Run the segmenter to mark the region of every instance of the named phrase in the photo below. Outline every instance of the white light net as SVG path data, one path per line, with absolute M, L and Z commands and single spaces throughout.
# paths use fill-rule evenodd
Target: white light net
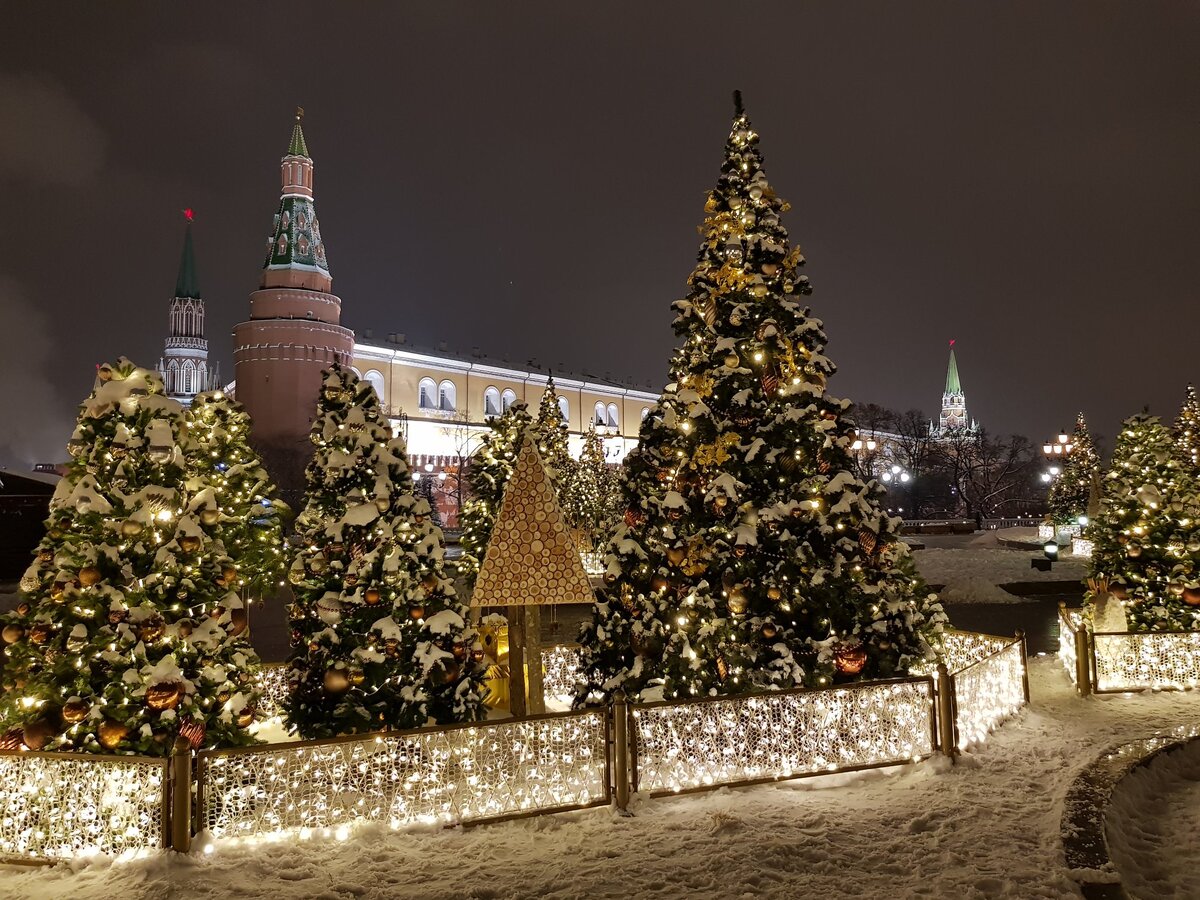
M 0 860 L 64 859 L 100 854 L 113 855 L 162 847 L 165 761 L 152 759 L 67 758 L 20 752 L 0 754 Z
M 357 822 L 378 822 L 396 828 L 413 823 L 457 823 L 605 803 L 609 800 L 606 759 L 606 716 L 601 709 L 557 716 L 427 732 L 373 736 L 368 739 L 258 748 L 246 752 L 202 752 L 200 811 L 201 826 L 217 837 L 276 836 L 283 832 L 330 829 L 341 837 Z
M 570 697 L 574 695 L 576 678 L 580 665 L 580 651 L 577 645 L 558 645 L 542 649 L 542 659 L 544 670 L 544 691 L 547 696 L 562 697 Z
M 1111 691 L 1150 689 L 1186 689 L 1200 686 L 1200 632 L 1178 633 L 1094 634 L 1097 691 Z
M 926 679 L 890 683 L 853 685 L 823 690 L 784 693 L 632 709 L 639 791 L 668 792 L 771 778 L 784 778 L 885 764 L 910 762 L 932 753 L 932 687 Z
M 256 686 L 261 692 L 258 713 L 265 718 L 283 714 L 282 704 L 288 693 L 288 677 L 289 667 L 284 664 L 267 664 L 260 667 L 256 675 Z
M 1016 640 L 981 661 L 953 674 L 958 750 L 966 749 L 985 740 L 988 734 L 1004 720 L 1018 711 L 1025 703 L 1025 669 L 1021 643 Z
M 1059 656 L 1073 684 L 1077 682 L 1075 633 L 1082 618 L 1080 611 L 1060 609 L 1059 618 Z

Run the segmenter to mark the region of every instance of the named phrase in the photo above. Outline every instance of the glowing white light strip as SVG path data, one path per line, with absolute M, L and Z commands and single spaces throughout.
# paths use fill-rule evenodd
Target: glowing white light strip
M 283 714 L 282 704 L 288 693 L 288 677 L 289 667 L 285 664 L 267 664 L 260 667 L 255 674 L 256 685 L 261 694 L 258 712 L 265 718 Z
M 374 821 L 395 828 L 414 823 L 454 823 L 603 802 L 608 797 L 605 711 L 589 710 L 570 715 L 407 734 L 384 734 L 360 740 L 269 747 L 239 752 L 202 754 L 200 825 L 219 838 L 269 838 L 297 830 L 302 838 L 318 832 L 346 838 L 354 824 Z
M 826 690 L 745 697 L 676 705 L 633 708 L 639 791 L 664 792 L 773 778 L 822 773 L 867 766 L 910 762 L 932 753 L 931 685 L 925 681 L 852 685 Z
M 1025 681 L 1024 661 L 1020 642 L 1011 642 L 999 652 L 954 674 L 954 686 L 958 750 L 963 750 L 980 743 L 1003 721 L 1020 710 L 1025 703 L 1024 685 Z
M 558 697 L 573 697 L 581 658 L 579 647 L 571 645 L 559 645 L 541 650 L 544 670 L 544 691 L 546 695 Z
M 1063 664 L 1073 685 L 1077 679 L 1075 642 L 1074 635 L 1078 627 L 1081 617 L 1077 611 L 1073 610 L 1060 609 L 1059 628 L 1059 657 Z
M 162 847 L 165 762 L 131 757 L 128 761 L 97 758 L 56 757 L 21 752 L 0 754 L 0 860 L 69 859 L 99 854 L 114 855 Z
M 1171 633 L 1092 634 L 1095 656 L 1097 691 L 1113 691 L 1145 689 L 1186 689 L 1200 687 L 1200 632 Z

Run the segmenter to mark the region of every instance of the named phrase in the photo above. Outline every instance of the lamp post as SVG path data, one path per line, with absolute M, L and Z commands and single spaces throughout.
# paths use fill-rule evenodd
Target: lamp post
M 856 435 L 850 447 L 856 458 L 860 474 L 868 478 L 873 477 L 874 461 L 874 454 L 878 446 L 877 441 L 872 437 L 863 438 Z

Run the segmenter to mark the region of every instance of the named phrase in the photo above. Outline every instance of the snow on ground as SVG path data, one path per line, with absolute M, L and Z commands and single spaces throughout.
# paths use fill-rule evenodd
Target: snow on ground
M 1018 582 L 1043 581 L 1078 581 L 1086 575 L 1087 560 L 1065 556 L 1053 564 L 1051 571 L 1044 572 L 1031 568 L 1032 551 L 1007 548 L 998 542 L 997 532 L 984 532 L 956 548 L 943 548 L 932 546 L 927 549 L 913 551 L 913 557 L 920 572 L 927 582 L 946 586 L 939 592 L 943 601 L 954 603 L 1020 603 L 1022 598 L 1001 589 L 997 585 Z
M 1178 750 L 1161 755 L 1144 767 L 1135 770 L 1118 787 L 1114 793 L 1108 820 L 1108 836 L 1111 857 L 1122 875 L 1122 883 L 1131 896 L 1138 898 L 1181 897 L 1200 897 L 1200 793 L 1200 742 L 1193 742 Z
M 566 898 L 792 898 L 851 895 L 858 898 L 953 897 L 1061 898 L 1080 895 L 1065 870 L 1058 830 L 1066 788 L 1080 768 L 1105 748 L 1181 722 L 1200 721 L 1200 691 L 1077 700 L 1057 659 L 1039 658 L 1031 664 L 1033 706 L 952 767 L 941 758 L 890 770 L 667 798 L 636 800 L 632 819 L 598 809 L 465 829 L 366 830 L 343 842 L 321 839 L 236 846 L 218 844 L 213 853 L 179 857 L 161 853 L 128 862 L 0 870 L 0 895 L 11 900 L 70 896 L 74 900 L 186 898 L 421 898 L 427 900 Z M 1173 835 L 1195 835 L 1181 819 Z

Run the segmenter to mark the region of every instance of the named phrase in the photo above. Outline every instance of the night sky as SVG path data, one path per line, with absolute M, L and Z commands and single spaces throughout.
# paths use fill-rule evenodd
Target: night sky
M 955 338 L 970 413 L 989 429 L 1044 438 L 1083 410 L 1109 444 L 1120 419 L 1143 407 L 1173 419 L 1188 379 L 1199 379 L 1200 298 L 1195 267 L 1200 230 L 1200 5 L 1183 2 L 728 3 L 713 3 L 239 4 L 20 4 L 7 11 L 0 69 L 0 352 L 6 384 L 0 398 L 0 459 L 62 458 L 75 407 L 90 389 L 95 363 L 123 354 L 150 366 L 160 357 L 187 207 L 196 208 L 195 242 L 212 355 L 232 379 L 230 328 L 247 315 L 278 193 L 278 170 L 296 105 L 303 105 L 322 228 L 346 326 L 463 351 L 662 386 L 672 342 L 669 311 L 694 263 L 705 193 L 716 181 L 735 88 L 743 90 L 773 185 L 794 207 L 784 222 L 809 259 L 813 312 L 827 323 L 838 395 L 936 414 L 945 371 L 947 338 Z

